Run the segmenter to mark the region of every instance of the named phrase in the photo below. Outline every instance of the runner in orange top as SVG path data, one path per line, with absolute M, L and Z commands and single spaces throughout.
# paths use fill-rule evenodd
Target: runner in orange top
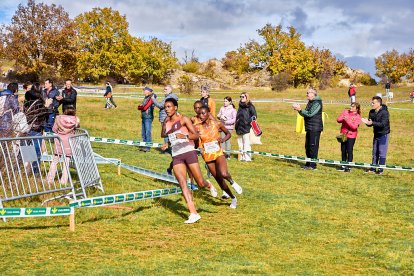
M 237 200 L 227 185 L 225 180 L 229 181 L 238 194 L 242 194 L 242 189 L 232 178 L 228 171 L 227 163 L 221 144 L 231 138 L 230 132 L 225 127 L 222 122 L 211 118 L 208 107 L 203 107 L 200 109 L 199 118 L 201 122 L 195 126 L 199 134 L 199 147 L 202 151 L 202 156 L 208 166 L 211 173 L 223 191 L 224 191 L 232 198 L 232 202 L 230 208 L 237 208 Z M 220 129 L 225 134 L 224 138 L 220 138 Z
M 183 196 L 187 204 L 190 214 L 189 218 L 184 223 L 193 223 L 199 220 L 201 217 L 197 212 L 194 204 L 191 190 L 188 188 L 186 179 L 187 169 L 191 172 L 199 186 L 203 187 L 207 186 L 210 190 L 212 196 L 217 197 L 217 191 L 211 183 L 203 179 L 194 145 L 193 140 L 198 140 L 199 135 L 188 117 L 177 113 L 178 103 L 175 99 L 170 98 L 165 101 L 164 106 L 167 116 L 163 124 L 161 136 L 169 138 L 169 143 L 171 143 L 173 163 L 173 170 L 176 178 L 182 190 Z M 162 150 L 164 150 L 168 147 L 168 143 L 166 143 L 162 146 Z

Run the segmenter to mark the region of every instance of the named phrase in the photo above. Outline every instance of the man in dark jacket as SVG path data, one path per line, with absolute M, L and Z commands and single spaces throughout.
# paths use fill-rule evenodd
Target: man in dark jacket
M 142 111 L 141 112 L 142 124 L 142 128 L 141 130 L 142 134 L 142 138 L 144 142 L 152 142 L 152 124 L 154 117 L 154 104 L 152 100 L 153 92 L 153 91 L 150 87 L 146 86 L 143 89 L 145 97 L 141 105 L 138 106 L 138 110 Z M 147 148 L 143 148 L 143 151 L 146 152 L 150 150 L 150 147 L 145 147 Z
M 58 90 L 54 87 L 53 82 L 51 79 L 46 79 L 44 83 L 44 88 L 45 88 L 42 93 L 42 96 L 44 100 L 49 99 L 53 99 L 52 103 L 49 107 L 49 108 L 51 112 L 49 113 L 46 125 L 44 129 L 47 132 L 52 132 L 52 129 L 55 121 L 55 117 L 59 114 L 58 108 L 60 103 L 59 102 L 58 98 L 60 94 Z
M 62 96 L 59 96 L 57 97 L 60 102 L 62 105 L 62 111 L 64 114 L 65 109 L 70 106 L 74 107 L 75 111 L 76 109 L 76 105 L 77 91 L 73 88 L 71 79 L 67 79 L 65 82 L 65 85 L 62 91 Z
M 371 103 L 373 108 L 370 110 L 368 119 L 364 118 L 360 119 L 369 127 L 373 127 L 374 136 L 373 139 L 372 164 L 385 165 L 389 139 L 390 129 L 389 114 L 387 106 L 382 104 L 382 98 L 378 96 L 374 96 Z M 384 173 L 382 169 L 375 170 L 373 167 L 366 172 L 370 172 L 380 174 Z
M 322 113 L 323 111 L 322 99 L 317 95 L 316 89 L 310 88 L 307 92 L 308 103 L 304 111 L 299 104 L 294 104 L 293 109 L 297 111 L 300 115 L 304 117 L 305 124 L 306 138 L 305 144 L 306 154 L 307 158 L 317 159 L 318 155 L 320 136 L 323 129 Z M 311 162 L 307 162 L 303 168 L 306 170 L 316 170 L 316 163 Z

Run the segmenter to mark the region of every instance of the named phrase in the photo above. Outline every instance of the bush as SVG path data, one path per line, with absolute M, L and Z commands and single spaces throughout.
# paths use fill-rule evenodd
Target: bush
M 178 80 L 178 84 L 180 92 L 186 94 L 190 95 L 193 91 L 194 87 L 194 82 L 189 75 L 182 75 Z
M 188 73 L 197 73 L 199 71 L 200 65 L 198 62 L 194 61 L 191 61 L 183 65 L 182 66 L 182 70 Z
M 286 72 L 280 72 L 280 73 L 271 77 L 271 84 L 272 90 L 278 91 L 279 92 L 285 90 L 290 86 L 291 80 L 292 78 L 290 73 Z

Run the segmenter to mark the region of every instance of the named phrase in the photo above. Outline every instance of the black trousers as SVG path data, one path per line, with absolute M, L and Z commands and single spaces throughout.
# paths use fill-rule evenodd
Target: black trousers
M 342 161 L 346 161 L 351 162 L 353 161 L 353 150 L 356 139 L 357 138 L 348 138 L 347 141 L 341 143 L 341 149 L 342 157 Z
M 306 148 L 306 157 L 314 159 L 317 159 L 318 157 L 319 144 L 321 132 L 320 131 L 316 132 L 312 132 L 308 131 L 306 133 L 305 150 Z M 306 166 L 316 168 L 316 163 L 306 162 Z

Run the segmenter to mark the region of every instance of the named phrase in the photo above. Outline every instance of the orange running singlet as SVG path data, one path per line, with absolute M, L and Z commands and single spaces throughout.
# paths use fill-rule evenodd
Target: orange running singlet
M 199 142 L 200 140 L 200 146 L 202 149 L 202 156 L 205 162 L 210 162 L 216 160 L 220 156 L 224 155 L 223 148 L 222 150 L 221 145 L 217 140 L 220 136 L 219 131 L 219 127 L 218 122 L 214 120 L 210 120 L 210 124 L 208 125 L 200 123 L 195 126 L 200 135 Z

